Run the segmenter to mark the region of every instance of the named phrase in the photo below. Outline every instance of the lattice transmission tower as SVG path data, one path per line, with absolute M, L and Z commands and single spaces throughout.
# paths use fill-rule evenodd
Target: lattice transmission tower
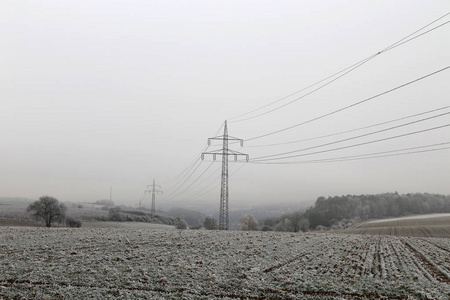
M 203 160 L 205 154 L 212 154 L 215 161 L 217 155 L 222 155 L 222 164 L 221 187 L 220 201 L 219 222 L 219 230 L 229 230 L 229 197 L 228 174 L 228 157 L 233 155 L 236 162 L 238 156 L 246 156 L 246 160 L 249 161 L 249 155 L 236 151 L 228 149 L 228 141 L 239 141 L 242 148 L 243 144 L 243 140 L 228 135 L 227 122 L 225 120 L 224 127 L 224 132 L 222 136 L 213 137 L 208 139 L 208 145 L 210 145 L 212 140 L 222 140 L 222 149 L 220 149 L 208 152 L 203 152 L 201 157 Z
M 157 188 L 161 189 L 161 186 L 155 184 L 155 179 L 153 179 L 153 183 L 152 185 L 148 185 L 147 188 L 152 187 L 152 189 L 150 190 L 146 190 L 145 193 L 147 193 L 147 192 L 152 194 L 151 212 L 152 215 L 155 215 L 155 202 L 156 194 L 159 193 L 163 193 L 162 191 L 157 189 Z

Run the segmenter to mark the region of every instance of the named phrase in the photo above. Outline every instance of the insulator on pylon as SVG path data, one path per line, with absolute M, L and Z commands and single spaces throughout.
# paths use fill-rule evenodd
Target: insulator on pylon
M 246 161 L 249 162 L 249 155 L 247 153 L 246 157 Z
M 243 140 L 241 138 L 240 142 L 240 146 L 243 147 Z
M 201 154 L 201 159 L 204 160 L 204 153 Z
M 216 154 L 214 152 L 213 157 L 214 162 L 216 159 Z

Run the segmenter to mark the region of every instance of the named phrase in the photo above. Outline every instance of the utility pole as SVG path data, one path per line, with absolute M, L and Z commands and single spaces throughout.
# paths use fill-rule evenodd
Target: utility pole
M 222 136 L 214 137 L 208 139 L 208 145 L 211 145 L 211 140 L 222 140 L 222 148 L 214 151 L 208 152 L 203 152 L 201 156 L 203 160 L 205 154 L 212 154 L 215 161 L 217 155 L 222 155 L 222 164 L 221 187 L 220 201 L 219 222 L 219 230 L 229 230 L 229 197 L 228 174 L 228 157 L 233 155 L 236 162 L 238 155 L 245 155 L 248 162 L 250 155 L 228 149 L 228 141 L 239 141 L 242 148 L 243 144 L 243 140 L 228 135 L 227 122 L 225 120 L 224 127 L 224 132 Z
M 141 205 L 143 205 L 143 201 L 145 197 L 145 190 L 144 192 L 144 196 L 140 199 L 139 200 L 139 210 L 142 210 L 143 206 Z
M 155 215 L 155 197 L 157 193 L 164 193 L 160 190 L 158 190 L 155 188 L 158 187 L 160 189 L 161 189 L 161 186 L 155 184 L 155 179 L 153 179 L 153 183 L 152 185 L 148 185 L 147 188 L 151 186 L 152 188 L 151 190 L 147 190 L 144 192 L 151 192 L 152 194 L 151 214 L 154 215 Z

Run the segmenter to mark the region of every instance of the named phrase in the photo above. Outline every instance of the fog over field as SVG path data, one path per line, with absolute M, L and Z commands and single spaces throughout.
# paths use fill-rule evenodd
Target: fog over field
M 164 193 L 157 195 L 157 209 L 219 207 L 221 156 L 206 155 L 201 161 L 201 153 L 223 149 L 220 139 L 207 146 L 207 138 L 222 136 L 226 119 L 229 135 L 243 140 L 243 147 L 231 140 L 228 148 L 250 156 L 248 163 L 243 156 L 229 158 L 230 210 L 270 204 L 314 201 L 318 196 L 372 194 L 389 192 L 450 194 L 448 175 L 450 171 L 450 84 L 450 3 L 446 1 L 224 1 L 39 1 L 5 0 L 0 11 L 0 102 L 0 161 L 0 196 L 34 198 L 49 194 L 62 201 L 87 202 L 111 198 L 117 204 L 136 206 L 141 199 L 147 206 L 151 195 L 143 193 L 154 179 Z

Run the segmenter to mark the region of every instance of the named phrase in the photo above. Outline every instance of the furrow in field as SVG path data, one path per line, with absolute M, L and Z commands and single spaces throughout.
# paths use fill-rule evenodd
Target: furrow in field
M 393 237 L 391 238 L 386 238 L 385 243 L 385 250 L 386 254 L 385 258 L 387 265 L 386 269 L 388 273 L 387 278 L 391 280 L 397 280 L 403 277 L 403 270 L 407 269 L 405 268 L 403 260 L 399 256 L 398 252 L 396 251 L 395 244 L 398 243 L 398 239 Z
M 414 245 L 409 240 L 403 239 L 402 241 L 407 248 L 413 253 L 420 263 L 428 272 L 428 273 L 432 275 L 434 279 L 441 282 L 450 283 L 450 279 L 448 275 L 444 273 L 432 262 Z
M 361 269 L 360 276 L 368 277 L 370 278 L 374 276 L 373 272 L 372 272 L 374 265 L 374 254 L 376 250 L 376 244 L 375 244 L 371 242 L 369 244 L 369 239 L 365 239 L 368 245 L 366 245 L 366 249 L 364 253 L 365 257 L 364 259 L 363 268 Z
M 419 260 L 417 260 L 414 254 L 410 248 L 405 245 L 403 238 L 397 238 L 398 243 L 397 241 L 394 245 L 394 249 L 397 257 L 397 260 L 401 262 L 403 278 L 416 281 L 418 280 L 425 281 L 429 281 L 431 282 L 436 280 L 425 267 L 421 264 Z
M 446 246 L 439 244 L 436 242 L 436 239 L 432 240 L 435 242 L 431 242 L 433 241 L 429 239 L 421 239 L 421 240 L 434 246 L 435 247 L 436 247 L 443 251 L 450 253 L 450 248 L 449 250 L 450 243 Z M 441 241 L 442 243 L 442 240 Z
M 283 267 L 294 262 L 299 260 L 303 258 L 307 259 L 311 258 L 308 255 L 310 251 L 310 244 L 308 243 L 297 249 L 294 256 L 287 259 L 285 259 L 281 262 L 274 265 L 272 265 L 268 267 L 263 270 L 263 273 L 267 273 Z
M 430 242 L 426 238 L 422 239 L 415 239 L 412 241 L 414 243 L 414 247 L 426 258 L 427 262 L 431 264 L 443 274 L 444 274 L 447 279 L 450 279 L 450 255 L 447 249 L 439 247 Z

